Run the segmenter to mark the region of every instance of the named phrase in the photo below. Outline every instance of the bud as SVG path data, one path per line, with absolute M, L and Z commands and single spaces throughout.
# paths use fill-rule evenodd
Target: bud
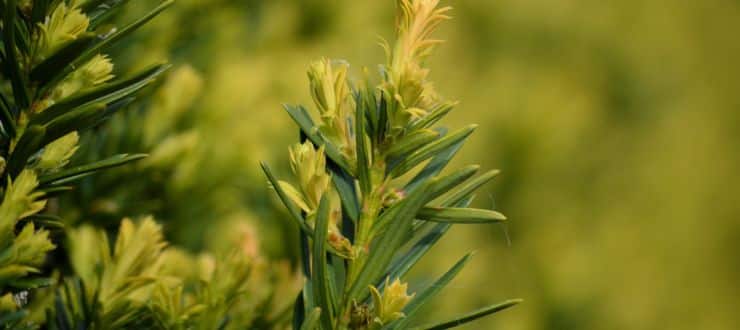
M 299 182 L 299 189 L 303 196 L 308 209 L 307 212 L 311 212 L 317 209 L 322 195 L 328 190 L 331 179 L 329 174 L 326 170 L 326 163 L 323 145 L 318 150 L 309 142 L 307 141 L 302 144 L 295 144 L 289 150 L 291 167 Z
M 341 233 L 339 226 L 341 219 L 341 203 L 338 195 L 331 185 L 331 177 L 326 168 L 326 162 L 323 145 L 317 150 L 310 142 L 306 141 L 302 144 L 295 144 L 289 150 L 291 167 L 299 182 L 298 190 L 287 182 L 279 182 L 282 188 L 294 203 L 307 213 L 307 222 L 315 224 L 315 213 L 322 198 L 326 193 L 330 207 L 330 220 L 327 240 L 329 244 L 346 257 L 352 257 L 352 245 Z
M 389 278 L 386 278 L 385 286 L 382 296 L 375 287 L 370 286 L 374 305 L 374 317 L 373 321 L 381 325 L 385 325 L 401 318 L 405 316 L 402 311 L 404 307 L 408 304 L 415 294 L 409 295 L 407 293 L 407 283 L 403 283 L 398 279 L 389 284 Z
M 66 165 L 78 148 L 79 134 L 75 131 L 60 138 L 47 145 L 44 150 L 37 165 L 36 166 L 39 170 L 46 171 L 58 169 Z
M 350 65 L 343 61 L 332 61 L 327 58 L 311 63 L 308 73 L 312 98 L 318 109 L 322 119 L 319 129 L 331 142 L 340 147 L 346 156 L 354 156 L 354 138 L 350 135 L 351 130 L 349 126 L 354 113 L 354 101 L 350 93 L 350 89 L 347 83 L 347 73 Z
M 38 212 L 43 209 L 46 204 L 46 200 L 37 200 L 44 194 L 33 191 L 38 185 L 38 181 L 34 172 L 30 170 L 25 170 L 13 181 L 9 182 L 0 208 L 0 249 L 8 246 L 13 239 L 15 226 L 18 220 Z
M 311 63 L 308 73 L 312 97 L 322 117 L 328 121 L 327 125 L 331 125 L 334 119 L 343 115 L 347 115 L 345 105 L 349 95 L 349 88 L 346 82 L 347 73 L 349 66 L 346 62 L 340 61 L 333 62 L 328 59 L 322 59 Z
M 439 0 L 399 0 L 400 15 L 397 25 L 398 38 L 393 48 L 386 42 L 382 43 L 388 58 L 386 79 L 382 88 L 392 103 L 390 109 L 390 120 L 391 128 L 396 132 L 402 131 L 407 125 L 416 120 L 427 115 L 429 110 L 439 99 L 432 85 L 428 81 L 429 69 L 422 67 L 421 63 L 429 55 L 436 45 L 443 41 L 429 38 L 440 22 L 450 18 L 445 14 L 451 7 L 436 8 Z
M 68 42 L 75 40 L 78 36 L 86 31 L 89 25 L 89 18 L 73 5 L 68 6 L 66 2 L 62 1 L 46 19 L 40 26 L 42 32 L 41 43 L 41 53 L 44 58 L 52 54 Z
M 18 235 L 15 240 L 13 245 L 14 263 L 35 267 L 43 263 L 48 252 L 55 248 L 55 246 L 49 239 L 49 232 L 45 230 L 36 231 L 33 222 L 26 224 Z
M 57 101 L 67 97 L 81 90 L 87 89 L 106 82 L 114 77 L 112 74 L 113 68 L 113 64 L 108 56 L 98 54 L 85 64 L 73 72 L 55 89 L 45 107 L 47 107 Z M 37 111 L 43 111 L 43 107 Z
M 95 56 L 78 70 L 75 72 L 78 78 L 83 81 L 83 86 L 88 87 L 98 85 L 106 82 L 113 78 L 112 72 L 113 70 L 113 65 L 109 57 L 106 55 L 99 54 Z

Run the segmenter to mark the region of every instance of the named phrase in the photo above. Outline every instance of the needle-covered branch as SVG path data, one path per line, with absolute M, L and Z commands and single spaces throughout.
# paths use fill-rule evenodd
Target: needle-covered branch
M 292 168 L 296 181 L 277 181 L 264 165 L 268 178 L 304 234 L 313 238 L 313 248 L 310 252 L 311 265 L 304 291 L 296 303 L 295 328 L 328 329 L 405 329 L 411 327 L 419 310 L 454 278 L 472 256 L 467 255 L 428 289 L 418 294 L 407 294 L 406 274 L 431 246 L 440 240 L 450 227 L 457 224 L 481 224 L 505 221 L 507 217 L 496 211 L 468 207 L 474 192 L 499 172 L 493 170 L 473 179 L 480 168 L 475 164 L 444 175 L 440 174 L 476 128 L 473 124 L 447 134 L 447 128 L 436 125 L 451 112 L 456 102 L 447 101 L 434 91 L 428 78 L 430 70 L 423 66 L 423 61 L 441 41 L 430 37 L 437 26 L 448 18 L 449 7 L 438 7 L 438 0 L 398 0 L 399 9 L 396 42 L 383 42 L 387 57 L 386 64 L 380 66 L 380 83 L 372 85 L 368 79 L 353 81 L 346 61 L 322 59 L 311 64 L 309 71 L 310 90 L 315 104 L 316 117 L 304 106 L 286 106 L 287 111 L 308 141 L 291 147 Z M 492 312 L 484 309 L 458 318 L 460 324 L 479 318 Z M 297 150 L 309 161 L 296 166 Z M 345 260 L 327 267 L 327 261 L 339 257 Z M 328 253 L 324 246 L 332 246 L 341 253 Z M 351 222 L 338 221 L 346 216 Z M 352 231 L 351 237 L 343 234 Z

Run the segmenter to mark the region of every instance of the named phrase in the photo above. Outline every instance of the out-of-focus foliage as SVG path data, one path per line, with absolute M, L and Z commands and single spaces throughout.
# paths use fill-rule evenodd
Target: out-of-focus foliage
M 732 34 L 739 28 L 740 6 L 733 1 L 686 2 L 676 1 L 619 1 L 596 4 L 585 1 L 459 1 L 455 4 L 458 27 L 450 32 L 447 56 L 434 64 L 456 63 L 449 76 L 434 79 L 463 103 L 458 108 L 467 110 L 471 117 L 484 118 L 480 129 L 489 135 L 462 154 L 473 157 L 484 152 L 490 158 L 482 164 L 503 169 L 500 181 L 490 187 L 497 207 L 510 217 L 510 245 L 501 230 L 459 233 L 460 242 L 491 242 L 479 246 L 490 271 L 467 273 L 468 282 L 446 301 L 455 303 L 436 307 L 445 310 L 462 310 L 458 303 L 514 292 L 528 301 L 521 310 L 504 313 L 490 325 L 510 329 L 733 329 L 740 323 L 740 317 L 733 311 L 738 301 L 738 206 L 733 201 L 739 177 L 733 173 L 740 160 L 737 135 L 740 66 L 734 60 L 740 53 Z M 483 292 L 489 283 L 504 283 L 512 289 L 499 292 Z M 454 241 L 439 251 L 458 251 Z
M 195 70 L 182 65 L 147 95 L 139 92 L 169 67 L 165 65 L 148 66 L 153 57 L 102 54 L 173 3 L 168 0 L 158 3 L 137 2 L 147 9 L 133 18 L 116 21 L 127 1 L 56 1 L 1 1 L 0 5 L 2 41 L 0 51 L 2 78 L 0 93 L 0 329 L 218 329 L 281 328 L 288 323 L 298 277 L 288 263 L 264 258 L 254 227 L 247 222 L 240 203 L 196 203 L 208 216 L 220 220 L 208 227 L 213 231 L 197 238 L 211 237 L 207 251 L 187 252 L 182 247 L 198 250 L 201 246 L 169 246 L 165 230 L 150 217 L 119 221 L 125 213 L 137 216 L 160 211 L 163 204 L 174 211 L 165 215 L 187 215 L 189 210 L 180 197 L 197 189 L 203 194 L 220 183 L 201 176 L 198 181 L 182 180 L 183 176 L 195 175 L 204 153 L 197 153 L 199 138 L 192 126 L 181 125 L 183 116 L 198 95 L 202 82 Z M 124 59 L 114 75 L 113 59 L 121 56 L 126 59 L 137 58 L 146 69 L 128 67 Z M 146 158 L 140 163 L 91 178 L 96 172 Z M 151 153 L 129 155 L 124 150 Z M 128 111 L 120 116 L 113 115 L 122 108 Z M 237 173 L 239 164 L 227 163 Z M 102 155 L 116 155 L 102 160 Z M 218 235 L 215 231 L 227 225 Z
M 283 3 L 281 8 L 267 6 L 261 1 L 197 1 L 183 0 L 144 29 L 148 31 L 118 50 L 119 56 L 129 60 L 120 67 L 131 69 L 139 67 L 144 58 L 137 55 L 145 52 L 148 58 L 170 59 L 177 67 L 159 91 L 136 106 L 140 109 L 126 118 L 117 118 L 111 125 L 111 130 L 84 137 L 82 154 L 104 150 L 138 150 L 154 153 L 151 160 L 95 180 L 86 180 L 87 189 L 81 189 L 74 204 L 87 206 L 70 217 L 85 221 L 91 221 L 112 226 L 124 215 L 155 213 L 158 220 L 167 224 L 167 237 L 193 251 L 220 244 L 218 239 L 209 239 L 229 232 L 233 224 L 253 226 L 261 219 L 258 236 L 264 241 L 279 241 L 285 238 L 286 224 L 277 220 L 264 191 L 264 178 L 256 171 L 258 159 L 272 158 L 272 144 L 261 140 L 267 133 L 281 130 L 280 122 L 269 120 L 268 113 L 255 109 L 273 107 L 287 99 L 281 91 L 303 75 L 303 64 L 295 62 L 304 56 L 294 54 L 283 63 L 273 62 L 274 70 L 254 61 L 256 53 L 269 54 L 257 51 L 256 44 L 265 38 L 265 31 L 273 31 L 279 15 L 291 13 L 284 22 L 291 24 L 301 21 L 295 30 L 278 31 L 279 35 L 298 39 L 309 38 L 320 33 L 310 21 L 330 22 L 320 17 L 329 16 L 330 8 L 317 1 L 309 1 L 296 7 L 290 3 Z M 265 247 L 267 254 L 284 255 L 292 253 L 297 245 L 292 241 L 284 245 L 272 244 Z M 118 19 L 125 20 L 140 16 L 145 10 L 146 4 L 131 3 Z M 281 83 L 269 78 L 268 71 L 281 71 L 289 64 L 293 65 L 292 78 L 285 72 L 280 74 Z M 146 122 L 141 131 L 123 128 L 139 122 Z M 285 131 L 282 142 L 297 136 L 297 131 Z M 148 178 L 132 184 L 120 184 L 143 177 Z M 204 230 L 203 223 L 211 223 Z
M 268 265 L 256 250 L 249 250 L 251 237 L 242 237 L 240 241 L 232 241 L 232 251 L 217 259 L 210 254 L 192 255 L 175 247 L 168 247 L 164 240 L 161 227 L 149 217 L 134 224 L 131 220 L 123 219 L 112 249 L 106 232 L 86 225 L 69 232 L 67 248 L 72 266 L 78 279 L 69 279 L 57 293 L 56 303 L 50 318 L 54 323 L 50 326 L 62 329 L 68 328 L 91 327 L 97 329 L 212 329 L 277 328 L 286 323 L 291 300 L 282 298 L 292 295 L 295 277 L 289 268 L 278 265 Z

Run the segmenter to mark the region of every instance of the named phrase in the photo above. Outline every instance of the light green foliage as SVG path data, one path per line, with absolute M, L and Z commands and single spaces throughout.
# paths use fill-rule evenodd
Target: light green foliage
M 149 327 L 167 329 L 242 329 L 246 327 L 269 328 L 277 327 L 288 320 L 290 309 L 289 300 L 295 295 L 296 277 L 287 264 L 264 259 L 254 226 L 253 216 L 233 196 L 234 188 L 214 180 L 205 172 L 214 173 L 209 156 L 210 147 L 203 144 L 199 131 L 187 126 L 203 86 L 202 75 L 189 65 L 181 65 L 171 71 L 161 83 L 126 112 L 113 118 L 97 131 L 82 134 L 80 138 L 82 145 L 70 162 L 74 166 L 95 158 L 101 153 L 148 152 L 150 156 L 136 163 L 81 180 L 81 188 L 60 198 L 61 212 L 68 227 L 86 223 L 70 233 L 70 261 L 74 266 L 79 286 L 72 277 L 59 296 L 66 297 L 66 290 L 75 292 L 75 287 L 86 287 L 85 296 L 107 296 L 89 304 L 97 307 L 86 312 L 80 311 L 78 318 L 67 323 L 54 323 L 59 328 L 80 326 L 107 327 Z M 143 216 L 151 213 L 157 214 L 157 220 L 165 223 L 166 233 L 178 247 L 166 248 L 158 258 L 150 249 L 126 258 L 152 266 L 145 270 L 94 260 L 108 260 L 113 258 L 104 253 L 107 239 L 103 231 L 87 224 L 103 227 L 112 232 L 124 233 L 127 226 L 117 225 L 122 216 Z M 98 278 L 109 278 L 122 269 L 144 273 L 109 282 L 131 282 L 141 286 L 120 293 L 114 284 L 97 287 Z M 151 243 L 148 239 L 163 235 L 158 231 L 119 251 L 130 253 Z M 179 240 L 185 230 L 197 230 L 196 244 Z M 63 308 L 55 307 L 53 312 L 75 314 L 75 304 L 68 304 Z M 185 250 L 199 250 L 205 246 L 210 252 L 194 253 Z M 203 221 L 213 222 L 204 233 Z M 81 295 L 72 293 L 74 302 Z
M 82 90 L 88 89 L 106 82 L 112 79 L 113 65 L 109 57 L 102 55 L 95 55 L 91 60 L 73 72 L 66 78 L 62 82 L 59 86 L 55 88 L 50 97 L 45 101 L 49 105 Z M 45 108 L 39 108 L 38 111 L 43 111 Z
M 74 166 L 68 164 L 79 147 L 79 134 L 97 126 L 131 101 L 131 96 L 163 71 L 164 65 L 140 74 L 134 80 L 124 79 L 114 80 L 112 60 L 102 52 L 153 15 L 134 24 L 106 31 L 93 28 L 100 22 L 101 14 L 114 12 L 116 8 L 100 2 L 50 1 L 10 1 L 2 2 L 2 61 L 3 74 L 0 97 L 0 198 L 0 294 L 2 301 L 0 324 L 3 328 L 35 328 L 45 322 L 43 314 L 54 298 L 50 287 L 60 275 L 57 268 L 62 261 L 48 258 L 49 253 L 59 244 L 64 225 L 55 212 L 57 206 L 55 196 L 72 189 L 71 183 L 101 170 L 139 159 L 140 155 L 119 155 L 100 161 L 100 154 Z M 108 298 L 129 293 L 132 283 L 120 284 L 122 275 L 114 272 L 99 278 L 100 283 L 87 279 L 92 290 L 98 290 Z M 142 251 L 127 259 L 113 259 L 123 267 L 136 269 L 135 264 L 148 261 L 140 258 L 154 251 Z M 106 305 L 106 318 L 118 312 L 121 306 Z M 104 254 L 104 243 L 95 246 L 97 250 L 87 252 Z M 57 294 L 57 300 L 72 301 L 69 295 L 62 299 Z M 89 270 L 84 276 L 91 277 L 97 270 Z
M 26 170 L 21 173 L 14 182 L 9 182 L 0 205 L 0 288 L 11 286 L 23 287 L 22 279 L 30 274 L 39 272 L 38 268 L 43 262 L 47 252 L 53 249 L 54 245 L 49 239 L 49 233 L 45 230 L 37 230 L 32 222 L 24 225 L 20 233 L 16 234 L 15 229 L 19 221 L 41 211 L 46 204 L 46 200 L 39 200 L 44 193 L 34 191 L 38 185 L 38 180 L 33 171 Z
M 18 220 L 38 212 L 45 206 L 45 201 L 38 199 L 44 194 L 39 192 L 34 192 L 38 185 L 38 180 L 33 171 L 23 171 L 14 181 L 9 181 L 4 193 L 2 204 L 0 204 L 0 235 L 1 241 L 6 246 L 13 234 L 14 228 Z
M 235 168 L 223 174 L 215 167 L 224 165 L 210 155 L 214 149 L 203 141 L 203 128 L 192 126 L 191 121 L 199 122 L 205 114 L 196 107 L 203 85 L 201 74 L 189 65 L 182 65 L 173 69 L 160 84 L 129 111 L 113 118 L 106 125 L 106 129 L 81 135 L 83 145 L 72 160 L 72 164 L 84 162 L 101 152 L 110 153 L 135 152 L 148 153 L 149 157 L 132 165 L 113 170 L 93 178 L 84 179 L 81 184 L 88 189 L 81 189 L 65 196 L 62 200 L 66 220 L 72 223 L 86 221 L 110 228 L 116 228 L 121 217 L 155 215 L 158 221 L 168 224 L 168 237 L 173 243 L 192 249 L 212 248 L 211 235 L 220 235 L 220 224 L 239 218 L 240 222 L 255 225 L 255 216 L 235 194 L 239 194 L 229 173 L 233 173 L 238 166 L 228 163 Z M 208 235 L 203 235 L 202 222 L 214 222 L 214 226 L 208 226 Z
M 299 127 L 306 141 L 290 149 L 291 167 L 298 178 L 299 188 L 275 179 L 268 167 L 263 166 L 269 180 L 301 229 L 304 269 L 307 281 L 297 301 L 293 328 L 344 329 L 406 329 L 421 306 L 425 304 L 460 271 L 468 256 L 422 294 L 408 294 L 405 274 L 448 228 L 453 223 L 491 223 L 505 220 L 504 216 L 495 211 L 467 208 L 478 185 L 470 178 L 478 167 L 466 168 L 462 174 L 439 175 L 474 129 L 473 125 L 449 134 L 445 128 L 433 126 L 450 110 L 452 103 L 441 100 L 433 91 L 428 80 L 428 69 L 422 66 L 422 61 L 439 41 L 430 39 L 430 35 L 441 21 L 447 19 L 448 7 L 438 8 L 436 0 L 400 0 L 399 5 L 397 40 L 393 47 L 387 46 L 388 65 L 381 68 L 381 83 L 375 86 L 367 79 L 358 83 L 350 83 L 346 63 L 323 60 L 313 63 L 309 70 L 310 91 L 321 120 L 315 121 L 304 107 L 286 106 L 286 110 Z M 347 238 L 349 255 L 336 246 L 337 231 Z M 443 328 L 461 325 L 488 313 L 475 313 L 472 317 L 465 316 Z M 334 191 L 340 196 L 341 206 L 335 205 Z M 419 249 L 413 244 L 424 244 Z
M 426 116 L 439 101 L 431 83 L 427 79 L 430 70 L 423 67 L 422 62 L 431 53 L 433 49 L 441 40 L 431 39 L 430 35 L 442 21 L 451 18 L 445 14 L 452 8 L 446 7 L 437 8 L 439 0 L 428 0 L 424 1 L 398 1 L 401 13 L 398 18 L 398 37 L 393 47 L 384 41 L 382 45 L 386 51 L 387 63 L 383 68 L 383 83 L 381 87 L 388 107 L 390 130 L 404 130 L 410 122 Z
M 375 287 L 371 286 L 370 288 L 373 300 L 374 313 L 372 321 L 374 325 L 379 326 L 390 324 L 392 322 L 405 317 L 403 310 L 406 305 L 414 298 L 415 294 L 408 295 L 407 291 L 408 283 L 401 283 L 399 279 L 395 279 L 391 284 L 386 278 L 382 295 Z
M 311 95 L 321 118 L 321 123 L 318 128 L 323 135 L 341 150 L 344 156 L 351 159 L 355 153 L 355 142 L 351 135 L 350 120 L 353 114 L 354 101 L 350 94 L 350 90 L 347 79 L 349 64 L 327 59 L 322 59 L 311 64 L 308 73 Z
M 296 188 L 289 183 L 279 180 L 280 187 L 287 195 L 306 215 L 306 222 L 311 226 L 315 225 L 317 213 L 321 198 L 326 194 L 329 202 L 329 223 L 328 227 L 329 243 L 336 251 L 346 257 L 352 258 L 353 252 L 350 242 L 344 237 L 339 228 L 341 220 L 341 208 L 340 199 L 332 181 L 331 175 L 326 170 L 326 160 L 323 148 L 315 149 L 310 142 L 294 144 L 289 150 L 290 154 L 291 167 L 297 179 L 299 188 Z
M 63 167 L 67 164 L 78 148 L 79 136 L 76 131 L 68 134 L 52 142 L 46 146 L 40 156 L 35 168 L 43 172 L 53 171 Z
M 62 0 L 40 24 L 40 36 L 38 40 L 38 56 L 43 59 L 57 51 L 64 45 L 74 40 L 88 29 L 89 25 L 89 18 L 74 3 L 68 4 Z
M 104 232 L 88 227 L 82 227 L 69 233 L 70 262 L 74 268 L 76 276 L 80 276 L 82 287 L 72 294 L 65 295 L 67 308 L 60 311 L 58 306 L 54 313 L 68 313 L 75 314 L 77 308 L 85 306 L 94 306 L 88 311 L 80 310 L 81 315 L 72 320 L 70 325 L 75 327 L 83 325 L 104 329 L 124 328 L 138 322 L 143 322 L 145 304 L 149 299 L 151 288 L 156 279 L 154 275 L 159 271 L 162 252 L 166 245 L 163 240 L 161 229 L 152 219 L 145 219 L 136 225 L 126 218 L 122 223 L 112 251 L 109 247 L 109 240 Z M 58 322 L 57 326 L 65 327 Z
M 108 249 L 109 241 L 105 232 L 89 226 L 83 226 L 69 233 L 69 247 L 70 261 L 80 281 L 70 280 L 59 294 L 64 301 L 64 306 L 55 306 L 53 314 L 67 313 L 67 321 L 60 321 L 59 316 L 52 318 L 55 327 L 62 328 L 90 327 L 96 329 L 127 329 L 131 327 L 157 329 L 212 329 L 224 326 L 228 329 L 242 329 L 251 325 L 258 325 L 272 327 L 285 321 L 282 315 L 267 314 L 269 305 L 276 303 L 273 295 L 281 291 L 273 291 L 281 282 L 289 283 L 289 279 L 279 266 L 273 269 L 257 257 L 236 246 L 228 256 L 217 259 L 207 254 L 195 256 L 176 248 L 169 248 L 163 238 L 162 228 L 149 217 L 135 223 L 127 219 L 123 219 L 112 251 Z M 276 308 L 286 308 L 286 306 L 272 306 Z
M 284 187 L 288 187 L 292 193 L 293 199 L 305 213 L 313 213 L 317 210 L 321 197 L 330 190 L 331 176 L 327 172 L 325 154 L 323 148 L 315 149 L 309 141 L 304 143 L 294 145 L 289 149 L 290 155 L 291 167 L 298 180 L 299 189 L 294 188 L 290 185 L 280 184 Z

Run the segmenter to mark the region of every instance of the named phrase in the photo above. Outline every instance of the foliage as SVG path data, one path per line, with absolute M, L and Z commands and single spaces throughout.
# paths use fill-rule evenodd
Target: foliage
M 313 63 L 309 70 L 310 91 L 321 119 L 314 121 L 305 107 L 286 105 L 286 110 L 299 127 L 305 141 L 290 148 L 291 165 L 298 185 L 276 180 L 269 168 L 262 164 L 268 179 L 301 231 L 304 273 L 307 279 L 295 305 L 294 329 L 405 329 L 423 306 L 454 278 L 472 255 L 467 255 L 429 287 L 417 294 L 407 295 L 407 284 L 401 282 L 409 270 L 444 234 L 454 223 L 492 223 L 505 220 L 503 214 L 490 210 L 468 208 L 475 190 L 495 176 L 496 170 L 472 179 L 478 170 L 478 166 L 467 166 L 446 175 L 439 175 L 476 127 L 470 126 L 451 133 L 434 125 L 452 110 L 454 102 L 444 101 L 432 88 L 423 61 L 440 41 L 429 37 L 437 25 L 448 18 L 449 7 L 437 8 L 437 0 L 400 0 L 396 39 L 393 46 L 383 41 L 388 63 L 380 66 L 380 82 L 373 86 L 367 72 L 364 80 L 354 83 L 348 80 L 348 63 L 323 59 Z M 439 329 L 457 326 L 516 304 L 519 300 L 513 300 L 425 328 Z
M 295 276 L 289 267 L 263 259 L 252 231 L 238 231 L 224 242 L 217 258 L 208 253 L 193 254 L 167 245 L 161 226 L 149 217 L 133 222 L 125 218 L 118 229 L 114 246 L 109 245 L 109 232 L 86 224 L 75 228 L 87 207 L 84 199 L 64 197 L 77 182 L 84 179 L 80 192 L 104 191 L 90 174 L 141 159 L 146 155 L 121 153 L 101 160 L 99 155 L 134 149 L 153 153 L 138 165 L 145 169 L 162 167 L 183 153 L 198 138 L 192 133 L 169 137 L 172 120 L 189 107 L 190 102 L 182 97 L 196 95 L 201 83 L 196 73 L 186 67 L 178 69 L 150 102 L 138 103 L 152 108 L 145 121 L 132 119 L 136 112 L 113 117 L 117 111 L 130 107 L 135 96 L 168 68 L 165 64 L 150 66 L 121 79 L 115 79 L 112 59 L 103 53 L 170 5 L 172 1 L 164 1 L 132 22 L 118 26 L 111 18 L 118 15 L 126 1 L 4 1 L 1 5 L 3 34 L 2 53 L 3 83 L 0 89 L 0 134 L 2 183 L 0 213 L 0 323 L 3 328 L 98 329 L 155 328 L 170 329 L 240 329 L 251 326 L 272 328 L 286 322 L 288 308 L 281 298 L 291 291 Z M 100 148 L 94 136 L 110 142 L 120 135 L 140 134 L 141 142 L 121 148 Z M 146 208 L 133 214 L 146 213 Z
M 51 274 L 42 268 L 48 252 L 56 247 L 49 234 L 62 228 L 62 224 L 47 205 L 50 198 L 71 189 L 71 183 L 98 171 L 140 159 L 141 155 L 118 154 L 102 160 L 99 156 L 76 166 L 68 166 L 69 160 L 78 148 L 79 134 L 95 127 L 131 102 L 133 95 L 165 70 L 167 65 L 155 65 L 128 78 L 113 79 L 113 65 L 109 58 L 101 53 L 164 9 L 171 2 L 165 2 L 140 19 L 119 29 L 112 27 L 96 28 L 106 15 L 115 11 L 117 6 L 101 1 L 74 2 L 46 1 L 10 1 L 2 1 L 2 50 L 1 55 L 3 82 L 0 91 L 0 170 L 3 184 L 0 211 L 0 241 L 1 269 L 0 292 L 3 296 L 2 323 L 12 328 L 35 327 L 34 323 L 23 319 L 30 314 L 24 308 L 34 290 L 52 283 Z
M 224 258 L 215 259 L 210 254 L 192 255 L 176 248 L 167 247 L 161 228 L 150 217 L 136 224 L 126 219 L 122 222 L 113 250 L 109 251 L 107 233 L 89 226 L 83 226 L 69 233 L 69 251 L 72 265 L 78 278 L 69 280 L 58 290 L 55 308 L 49 315 L 48 320 L 52 320 L 51 328 L 64 329 L 84 328 L 105 329 L 125 329 L 136 328 L 159 329 L 240 329 L 251 326 L 272 328 L 285 321 L 283 314 L 269 314 L 270 309 L 287 306 L 273 306 L 281 293 L 274 284 L 278 282 L 290 284 L 290 275 L 285 268 L 267 269 L 264 261 L 242 250 L 235 250 Z M 253 280 L 261 285 L 255 286 Z

